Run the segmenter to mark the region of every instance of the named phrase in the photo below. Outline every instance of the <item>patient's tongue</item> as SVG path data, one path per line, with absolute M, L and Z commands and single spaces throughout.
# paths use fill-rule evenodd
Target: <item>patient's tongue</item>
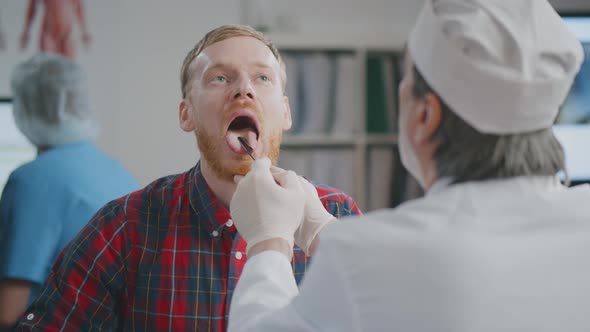
M 252 129 L 248 128 L 237 130 L 229 130 L 226 136 L 226 141 L 231 150 L 237 153 L 246 153 L 246 149 L 243 149 L 238 139 L 240 136 L 245 138 L 253 149 L 255 150 L 257 145 L 257 140 L 256 133 Z

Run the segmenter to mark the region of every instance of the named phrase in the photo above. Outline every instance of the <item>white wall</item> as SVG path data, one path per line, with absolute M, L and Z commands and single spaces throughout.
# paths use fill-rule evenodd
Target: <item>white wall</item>
M 177 116 L 179 100 L 179 67 L 186 53 L 209 29 L 222 24 L 244 22 L 243 8 L 261 3 L 272 3 L 272 11 L 278 14 L 290 14 L 289 25 L 302 32 L 316 31 L 369 33 L 409 28 L 421 1 L 409 0 L 402 1 L 378 0 L 326 0 L 322 1 L 306 0 L 293 1 L 281 0 L 173 0 L 169 1 L 149 0 L 85 0 L 88 27 L 94 39 L 90 51 L 80 49 L 78 59 L 87 69 L 89 74 L 92 102 L 103 127 L 98 144 L 109 153 L 119 159 L 145 184 L 158 177 L 187 170 L 199 157 L 193 135 L 179 130 Z M 18 48 L 18 39 L 23 25 L 27 0 L 0 0 L 0 22 L 8 47 L 0 53 L 0 96 L 10 96 L 9 77 L 12 67 L 32 54 L 37 48 L 37 34 L 33 33 L 28 50 L 22 53 Z M 38 13 L 32 32 L 38 31 L 41 13 Z
M 278 15 L 290 27 L 300 32 L 371 34 L 396 31 L 404 35 L 409 31 L 423 0 L 167 0 L 85 0 L 88 27 L 94 39 L 90 51 L 80 50 L 78 60 L 88 69 L 93 105 L 102 124 L 102 133 L 98 142 L 101 147 L 120 160 L 145 184 L 157 177 L 186 170 L 199 158 L 194 137 L 180 130 L 177 123 L 178 104 L 180 100 L 179 85 L 179 67 L 186 53 L 209 29 L 222 24 L 244 22 L 243 10 L 258 4 L 272 4 L 270 11 Z M 37 35 L 33 33 L 28 52 L 19 52 L 18 40 L 24 21 L 26 0 L 0 0 L 0 25 L 9 47 L 0 53 L 0 96 L 10 96 L 9 77 L 12 67 L 32 54 L 37 46 Z M 40 17 L 39 12 L 33 30 L 38 31 Z M 564 0 L 586 2 L 587 0 Z

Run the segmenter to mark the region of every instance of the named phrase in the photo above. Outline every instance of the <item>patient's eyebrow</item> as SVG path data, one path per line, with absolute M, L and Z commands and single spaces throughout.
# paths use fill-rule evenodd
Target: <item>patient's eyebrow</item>
M 216 69 L 222 68 L 226 68 L 233 69 L 237 67 L 235 64 L 223 62 L 216 62 L 206 68 L 205 72 Z M 258 62 L 252 62 L 248 64 L 249 66 L 267 69 L 272 69 L 274 68 L 270 65 L 266 63 L 256 61 Z

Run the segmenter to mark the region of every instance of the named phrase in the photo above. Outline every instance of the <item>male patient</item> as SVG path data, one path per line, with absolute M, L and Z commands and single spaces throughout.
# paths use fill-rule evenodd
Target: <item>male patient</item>
M 213 29 L 187 54 L 181 69 L 182 100 L 179 107 L 180 126 L 184 131 L 195 133 L 202 158 L 194 167 L 185 173 L 165 177 L 155 181 L 141 190 L 109 203 L 101 209 L 81 232 L 60 255 L 41 294 L 23 316 L 18 325 L 19 331 L 57 329 L 72 331 L 107 330 L 142 331 L 222 331 L 226 329 L 230 301 L 246 259 L 247 245 L 233 225 L 228 207 L 236 186 L 233 181 L 234 175 L 245 175 L 253 161 L 237 138 L 244 137 L 252 148 L 254 157 L 268 157 L 276 164 L 283 132 L 291 127 L 290 109 L 284 91 L 286 77 L 279 52 L 265 36 L 250 27 L 229 25 Z M 361 213 L 354 201 L 343 192 L 323 186 L 315 186 L 312 193 L 322 201 L 306 211 L 296 238 L 292 265 L 296 280 L 300 281 L 307 266 L 307 254 L 314 245 L 311 241 L 323 226 L 337 217 Z

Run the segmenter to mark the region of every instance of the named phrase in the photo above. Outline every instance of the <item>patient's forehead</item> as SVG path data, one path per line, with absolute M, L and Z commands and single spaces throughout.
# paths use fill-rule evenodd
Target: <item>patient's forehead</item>
M 195 59 L 191 65 L 191 68 L 194 73 L 202 73 L 211 67 L 228 66 L 261 67 L 268 67 L 280 73 L 280 66 L 279 62 L 269 48 L 261 41 L 253 37 L 247 36 L 238 36 L 229 38 L 215 43 L 205 48 Z

